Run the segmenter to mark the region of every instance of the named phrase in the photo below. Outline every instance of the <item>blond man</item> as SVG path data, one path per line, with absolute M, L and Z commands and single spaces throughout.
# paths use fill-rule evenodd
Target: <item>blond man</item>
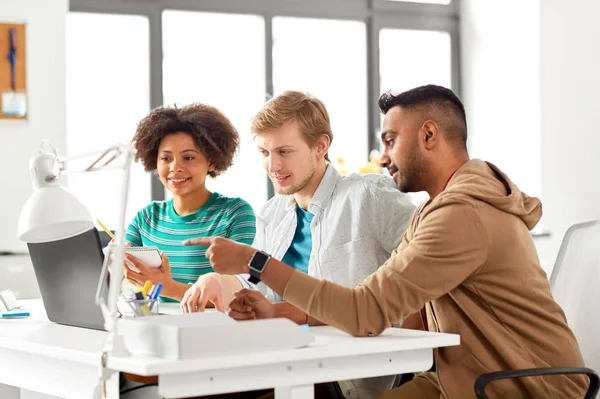
M 415 209 L 409 198 L 399 191 L 393 180 L 388 176 L 374 174 L 341 176 L 329 162 L 328 152 L 333 139 L 329 116 L 323 103 L 311 95 L 296 91 L 287 91 L 268 102 L 254 118 L 252 128 L 265 170 L 273 183 L 277 195 L 270 199 L 257 215 L 257 230 L 253 246 L 313 277 L 329 280 L 353 289 L 388 259 L 401 240 Z M 238 296 L 231 306 L 229 315 L 239 320 L 284 317 L 301 324 L 318 325 L 319 321 L 311 318 L 303 311 L 286 302 L 272 290 L 266 289 L 266 298 L 260 291 L 245 291 L 243 299 Z M 234 293 L 244 287 L 254 287 L 247 276 L 222 276 L 215 273 L 201 277 L 187 292 L 182 301 L 184 312 L 202 311 L 209 298 L 221 295 L 225 304 L 230 303 Z M 385 377 L 376 379 L 349 382 L 340 384 L 346 396 L 354 398 L 372 398 L 390 388 L 393 378 Z M 195 245 L 192 239 L 186 245 Z

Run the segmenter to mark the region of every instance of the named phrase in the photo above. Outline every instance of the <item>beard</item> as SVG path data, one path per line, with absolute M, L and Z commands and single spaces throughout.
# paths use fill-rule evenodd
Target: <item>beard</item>
M 277 194 L 286 195 L 292 195 L 302 190 L 306 187 L 313 177 L 316 171 L 316 164 L 312 164 L 309 172 L 302 180 L 301 182 L 295 185 L 288 187 L 278 187 L 277 184 L 273 183 L 274 190 Z
M 426 173 L 429 167 L 428 163 L 421 155 L 415 143 L 415 144 L 409 153 L 410 155 L 403 161 L 403 167 L 398 169 L 398 177 L 396 182 L 400 191 L 404 193 L 423 191 L 423 177 Z

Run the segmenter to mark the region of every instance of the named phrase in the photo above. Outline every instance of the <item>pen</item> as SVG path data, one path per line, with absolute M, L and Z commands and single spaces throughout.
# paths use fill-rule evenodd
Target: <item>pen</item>
M 162 283 L 158 283 L 151 299 L 156 299 L 158 298 L 161 291 L 163 287 Z
M 16 29 L 9 29 L 9 52 L 7 56 L 10 65 L 11 77 L 11 90 L 14 92 L 16 89 L 15 69 L 17 52 L 16 51 Z
M 96 221 L 105 232 L 113 239 L 115 239 L 114 235 L 111 232 L 106 226 L 97 219 L 96 220 Z
M 152 284 L 151 281 L 147 280 L 144 285 L 142 290 L 142 294 L 143 294 L 145 300 L 147 298 L 148 292 Z
M 147 293 L 147 297 L 148 299 L 152 299 L 153 294 L 156 287 L 155 285 L 152 285 L 148 291 Z

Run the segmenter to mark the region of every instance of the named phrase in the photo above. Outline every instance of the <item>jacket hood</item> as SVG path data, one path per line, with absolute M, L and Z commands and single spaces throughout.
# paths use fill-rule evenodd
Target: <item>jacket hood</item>
M 500 210 L 520 217 L 530 230 L 534 228 L 541 218 L 542 214 L 542 204 L 538 198 L 531 197 L 520 191 L 516 185 L 495 165 L 474 158 L 459 168 L 450 180 L 446 189 L 441 195 L 445 196 L 453 193 L 465 195 L 486 203 Z

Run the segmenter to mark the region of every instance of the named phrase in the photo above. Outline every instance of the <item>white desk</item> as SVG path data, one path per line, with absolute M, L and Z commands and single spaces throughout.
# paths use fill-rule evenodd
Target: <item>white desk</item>
M 110 369 L 147 376 L 159 374 L 159 392 L 166 398 L 195 396 L 276 387 L 276 398 L 313 398 L 314 383 L 424 371 L 430 368 L 433 361 L 432 348 L 459 345 L 459 336 L 400 329 L 388 329 L 379 337 L 355 338 L 331 327 L 313 327 L 316 342 L 309 347 L 300 349 L 209 358 L 173 361 L 159 358 L 135 356 L 109 359 L 108 365 Z M 0 320 L 0 392 L 3 399 L 19 399 L 19 389 L 7 387 L 12 386 L 63 398 L 84 399 L 91 396 L 99 374 L 100 353 L 105 337 L 104 332 L 58 325 L 48 322 L 39 301 L 23 301 L 26 307 L 39 313 L 28 319 L 16 320 Z M 108 398 L 118 398 L 118 382 L 114 377 L 109 384 Z

